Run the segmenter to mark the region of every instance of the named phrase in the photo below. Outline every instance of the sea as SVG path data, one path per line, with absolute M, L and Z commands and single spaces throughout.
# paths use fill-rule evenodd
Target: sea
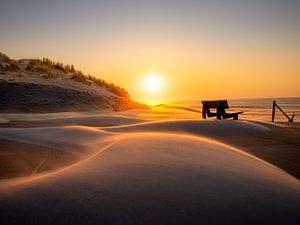
M 240 115 L 240 118 L 246 119 L 250 119 L 261 120 L 271 122 L 272 120 L 272 111 L 273 101 L 276 101 L 276 103 L 290 118 L 295 112 L 294 122 L 300 122 L 300 97 L 289 97 L 287 98 L 264 98 L 242 99 L 228 99 L 229 108 L 227 112 L 236 112 L 243 111 L 243 114 Z M 179 105 L 197 110 L 202 110 L 202 105 L 201 100 L 190 100 L 186 101 L 175 102 Z M 275 122 L 288 122 L 288 118 L 276 107 L 275 114 Z

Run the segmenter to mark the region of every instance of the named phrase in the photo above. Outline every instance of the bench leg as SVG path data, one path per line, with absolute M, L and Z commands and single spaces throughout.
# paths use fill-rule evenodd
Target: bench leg
M 222 119 L 222 110 L 218 109 L 217 110 L 217 119 L 220 120 Z
M 222 115 L 224 120 L 225 119 L 233 118 L 233 120 L 238 120 L 238 113 L 227 113 Z

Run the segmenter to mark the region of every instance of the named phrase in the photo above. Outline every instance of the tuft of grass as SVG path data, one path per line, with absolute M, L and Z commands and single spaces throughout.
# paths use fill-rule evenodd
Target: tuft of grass
M 42 60 L 39 60 L 50 69 L 54 69 L 59 70 L 66 73 L 70 73 L 72 74 L 70 78 L 71 79 L 85 84 L 90 85 L 91 83 L 92 82 L 101 87 L 104 87 L 108 89 L 108 90 L 121 97 L 124 97 L 129 99 L 130 97 L 128 93 L 125 89 L 118 86 L 112 83 L 109 83 L 104 80 L 95 77 L 90 75 L 85 75 L 82 71 L 78 70 L 75 69 L 73 65 L 65 64 L 59 62 L 55 62 L 47 58 L 43 58 Z M 53 75 L 49 75 L 49 79 L 53 77 Z M 49 74 L 50 74 L 49 71 L 44 71 Z
M 107 88 L 109 90 L 115 94 L 121 97 L 124 97 L 130 99 L 130 97 L 128 93 L 125 89 L 118 86 L 112 83 L 109 83 L 102 79 L 94 77 L 95 76 L 88 75 L 88 79 L 92 81 L 99 86 Z
M 49 65 L 43 61 L 38 59 L 31 59 L 28 64 L 26 68 L 26 70 L 27 70 L 40 73 L 44 75 L 42 76 L 47 79 L 56 78 L 57 78 L 58 75 L 54 72 L 51 65 Z
M 79 72 L 75 70 L 73 65 L 65 64 L 64 64 L 60 62 L 56 62 L 51 60 L 47 58 L 43 58 L 42 61 L 43 62 L 50 68 L 53 68 L 61 71 L 66 73 L 70 72 L 68 73 L 72 73 Z
M 110 84 L 106 87 L 112 92 L 121 97 L 130 98 L 130 97 L 127 91 L 123 88 L 113 84 L 113 83 Z
M 74 80 L 82 83 L 86 83 L 88 79 L 87 80 L 87 76 L 86 76 L 80 71 L 76 71 L 72 74 L 71 79 L 72 79 Z
M 20 71 L 20 69 L 16 61 L 12 59 L 11 59 L 6 55 L 4 53 L 0 52 L 0 72 L 3 71 L 1 72 L 10 71 Z

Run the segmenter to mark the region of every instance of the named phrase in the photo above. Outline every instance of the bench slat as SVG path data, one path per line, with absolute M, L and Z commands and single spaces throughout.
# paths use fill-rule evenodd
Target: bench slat
M 212 108 L 216 108 L 229 109 L 229 108 L 227 100 L 216 100 L 212 101 L 202 101 L 202 104 L 206 106 L 204 107 Z

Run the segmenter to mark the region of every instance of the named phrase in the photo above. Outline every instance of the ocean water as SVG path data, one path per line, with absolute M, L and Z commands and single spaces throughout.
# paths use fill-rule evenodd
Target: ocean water
M 248 99 L 229 99 L 228 102 L 230 109 L 226 110 L 229 112 L 236 112 L 243 111 L 243 114 L 239 115 L 240 118 L 249 119 L 254 119 L 266 121 L 272 121 L 272 110 L 273 100 L 275 100 L 278 105 L 291 117 L 295 112 L 294 122 L 300 122 L 300 97 L 294 97 L 292 98 L 270 98 Z M 193 100 L 191 101 L 185 101 L 177 102 L 177 104 L 187 107 L 195 109 L 202 110 L 202 105 L 201 100 Z M 288 120 L 276 107 L 275 118 L 275 122 L 288 122 Z

